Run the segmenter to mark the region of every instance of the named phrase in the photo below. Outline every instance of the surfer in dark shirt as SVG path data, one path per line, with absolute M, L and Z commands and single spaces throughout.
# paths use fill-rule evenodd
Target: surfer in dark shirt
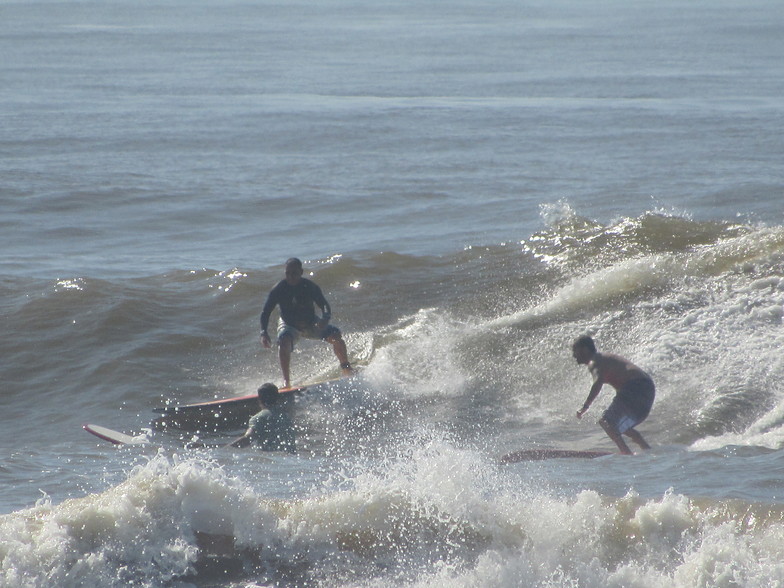
M 617 355 L 598 352 L 592 338 L 584 334 L 573 343 L 573 356 L 578 364 L 586 364 L 594 379 L 594 383 L 582 408 L 577 411 L 577 418 L 581 419 L 606 382 L 616 389 L 616 395 L 611 404 L 600 419 L 599 423 L 623 454 L 633 454 L 621 436 L 626 435 L 643 449 L 650 449 L 649 445 L 634 427 L 647 418 L 655 398 L 655 386 L 650 376 L 631 362 Z
M 302 262 L 296 258 L 289 258 L 285 265 L 285 279 L 281 281 L 269 292 L 260 317 L 262 345 L 267 348 L 271 347 L 271 339 L 268 333 L 268 327 L 271 314 L 275 307 L 279 307 L 280 319 L 277 334 L 280 364 L 284 381 L 284 387 L 290 387 L 290 359 L 296 341 L 301 337 L 309 339 L 321 339 L 331 344 L 344 375 L 351 375 L 353 370 L 348 358 L 346 345 L 338 328 L 329 324 L 331 317 L 331 309 L 320 288 L 312 281 L 302 277 L 303 271 Z M 316 315 L 315 306 L 321 310 L 321 318 Z

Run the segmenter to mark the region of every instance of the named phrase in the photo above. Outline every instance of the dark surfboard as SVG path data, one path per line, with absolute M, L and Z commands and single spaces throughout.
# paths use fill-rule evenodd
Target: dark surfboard
M 215 432 L 239 429 L 246 426 L 249 418 L 259 410 L 258 396 L 255 392 L 251 394 L 228 398 L 181 405 L 169 405 L 152 409 L 162 415 L 152 421 L 151 426 L 157 430 L 168 430 L 173 429 L 191 432 Z M 279 389 L 281 402 L 293 402 L 294 397 L 322 391 L 328 391 L 330 387 L 346 380 L 346 376 L 305 385 Z
M 539 449 L 533 449 L 521 450 L 507 454 L 501 457 L 500 461 L 505 464 L 514 463 L 525 461 L 537 461 L 560 458 L 586 459 L 590 459 L 612 455 L 616 455 L 616 453 L 604 451 L 595 451 L 575 450 L 544 448 Z

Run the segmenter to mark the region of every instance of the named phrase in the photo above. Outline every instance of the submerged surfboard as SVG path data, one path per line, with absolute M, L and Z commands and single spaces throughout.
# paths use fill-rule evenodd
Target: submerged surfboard
M 504 464 L 515 463 L 525 461 L 538 461 L 557 458 L 581 458 L 590 459 L 617 454 L 613 452 L 600 451 L 568 450 L 564 449 L 540 448 L 542 449 L 535 449 L 521 450 L 507 454 L 501 457 L 500 461 Z

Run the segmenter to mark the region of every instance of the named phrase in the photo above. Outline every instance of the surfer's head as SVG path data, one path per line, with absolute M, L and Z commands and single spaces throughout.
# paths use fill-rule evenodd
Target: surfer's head
M 298 284 L 303 274 L 303 267 L 300 259 L 293 257 L 287 260 L 285 264 L 285 272 L 286 280 L 289 284 L 294 285 Z
M 587 335 L 582 335 L 575 340 L 572 347 L 573 356 L 579 364 L 588 363 L 592 357 L 596 354 L 597 351 L 595 343 L 591 337 Z
M 275 405 L 279 399 L 279 392 L 277 386 L 271 383 L 264 383 L 258 390 L 258 398 L 261 403 L 268 407 Z

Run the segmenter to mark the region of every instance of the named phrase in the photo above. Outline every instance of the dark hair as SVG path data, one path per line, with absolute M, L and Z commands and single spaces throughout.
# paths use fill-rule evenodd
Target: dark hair
M 286 268 L 290 265 L 295 265 L 302 269 L 302 261 L 298 258 L 294 257 L 290 257 L 292 258 L 287 259 L 285 263 Z
M 573 347 L 583 346 L 593 353 L 597 351 L 594 340 L 590 336 L 586 335 L 582 335 L 575 340 Z
M 264 383 L 258 390 L 258 397 L 260 402 L 269 407 L 277 403 L 279 399 L 279 390 L 273 383 Z

